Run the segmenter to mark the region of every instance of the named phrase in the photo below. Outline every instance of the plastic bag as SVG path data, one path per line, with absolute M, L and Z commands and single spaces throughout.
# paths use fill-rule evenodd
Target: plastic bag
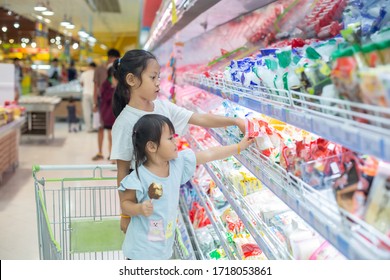
M 101 124 L 100 119 L 100 114 L 98 110 L 97 112 L 93 112 L 92 123 L 92 128 L 95 129 L 99 129 L 101 125 L 99 124 Z

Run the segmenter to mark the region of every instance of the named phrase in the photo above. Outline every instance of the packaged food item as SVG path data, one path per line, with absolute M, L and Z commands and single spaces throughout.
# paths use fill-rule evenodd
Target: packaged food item
M 388 92 L 389 92 L 388 82 L 390 75 L 390 66 L 386 65 L 375 68 L 367 68 L 359 72 L 360 82 L 360 86 L 361 98 L 364 103 L 374 105 L 385 107 L 390 107 Z
M 383 63 L 381 56 L 376 43 L 369 43 L 371 44 L 366 44 L 363 46 L 362 47 L 362 51 L 364 55 L 365 60 L 368 67 L 375 67 L 379 65 L 382 65 Z
M 352 48 L 348 48 L 344 50 L 339 50 L 333 53 L 332 58 L 334 62 L 331 73 L 331 78 L 333 83 L 341 98 L 357 102 L 361 102 L 360 93 L 358 74 L 358 64 L 354 56 L 353 57 L 354 52 Z
M 331 245 L 328 241 L 324 241 L 312 254 L 309 258 L 309 260 L 345 260 L 345 257 Z
M 376 45 L 379 51 L 381 59 L 384 65 L 385 64 L 390 64 L 390 40 L 385 41 L 377 42 Z
M 390 236 L 390 170 L 390 163 L 380 162 L 378 168 L 378 172 L 373 180 L 367 200 L 367 205 L 366 210 L 364 214 L 364 220 L 376 228 L 385 235 Z

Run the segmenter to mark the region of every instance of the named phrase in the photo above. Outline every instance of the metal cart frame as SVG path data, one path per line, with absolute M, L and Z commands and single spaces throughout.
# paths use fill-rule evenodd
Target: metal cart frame
M 38 233 L 39 251 L 40 259 L 59 260 L 68 260 L 79 259 L 86 260 L 125 259 L 121 248 L 124 236 L 119 227 L 120 204 L 117 192 L 116 173 L 108 174 L 116 169 L 116 165 L 55 165 L 51 166 L 45 165 L 33 166 L 33 174 L 36 200 Z M 49 176 L 54 171 L 62 175 L 56 178 L 37 177 L 39 172 Z M 68 175 L 75 172 L 77 176 Z

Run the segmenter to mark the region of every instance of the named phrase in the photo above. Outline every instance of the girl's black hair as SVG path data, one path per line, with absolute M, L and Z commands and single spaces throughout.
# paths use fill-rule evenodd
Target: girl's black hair
M 154 142 L 157 146 L 157 149 L 160 145 L 160 141 L 164 124 L 167 124 L 169 128 L 171 133 L 174 134 L 175 130 L 173 125 L 171 121 L 166 117 L 158 114 L 146 114 L 137 121 L 133 128 L 133 132 L 132 137 L 134 154 L 135 162 L 135 169 L 138 176 L 138 167 L 144 163 L 147 159 L 146 152 L 146 144 L 150 141 Z
M 126 81 L 126 76 L 131 73 L 140 80 L 142 85 L 142 80 L 141 76 L 143 72 L 146 68 L 149 60 L 152 59 L 157 60 L 155 56 L 151 53 L 145 50 L 138 49 L 134 49 L 129 51 L 121 58 L 115 60 L 113 64 L 114 72 L 114 76 L 118 82 L 113 98 L 113 112 L 116 118 L 120 114 L 123 109 L 129 102 L 131 93 L 130 88 Z

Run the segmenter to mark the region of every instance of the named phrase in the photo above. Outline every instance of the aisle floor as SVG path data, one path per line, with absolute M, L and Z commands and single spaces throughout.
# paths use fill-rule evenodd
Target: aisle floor
M 36 209 L 34 189 L 34 181 L 32 175 L 32 168 L 33 164 L 48 165 L 63 164 L 67 165 L 72 164 L 109 164 L 109 160 L 104 160 L 96 162 L 92 161 L 92 157 L 97 153 L 97 133 L 88 133 L 84 131 L 76 133 L 68 133 L 68 128 L 66 123 L 56 123 L 55 128 L 55 138 L 47 144 L 44 140 L 35 139 L 28 139 L 22 137 L 19 149 L 19 165 L 14 172 L 6 172 L 3 177 L 3 181 L 0 187 L 0 222 L 1 226 L 0 235 L 0 259 L 5 260 L 32 260 L 39 259 Z M 107 135 L 105 134 L 103 151 L 106 159 L 108 155 Z

